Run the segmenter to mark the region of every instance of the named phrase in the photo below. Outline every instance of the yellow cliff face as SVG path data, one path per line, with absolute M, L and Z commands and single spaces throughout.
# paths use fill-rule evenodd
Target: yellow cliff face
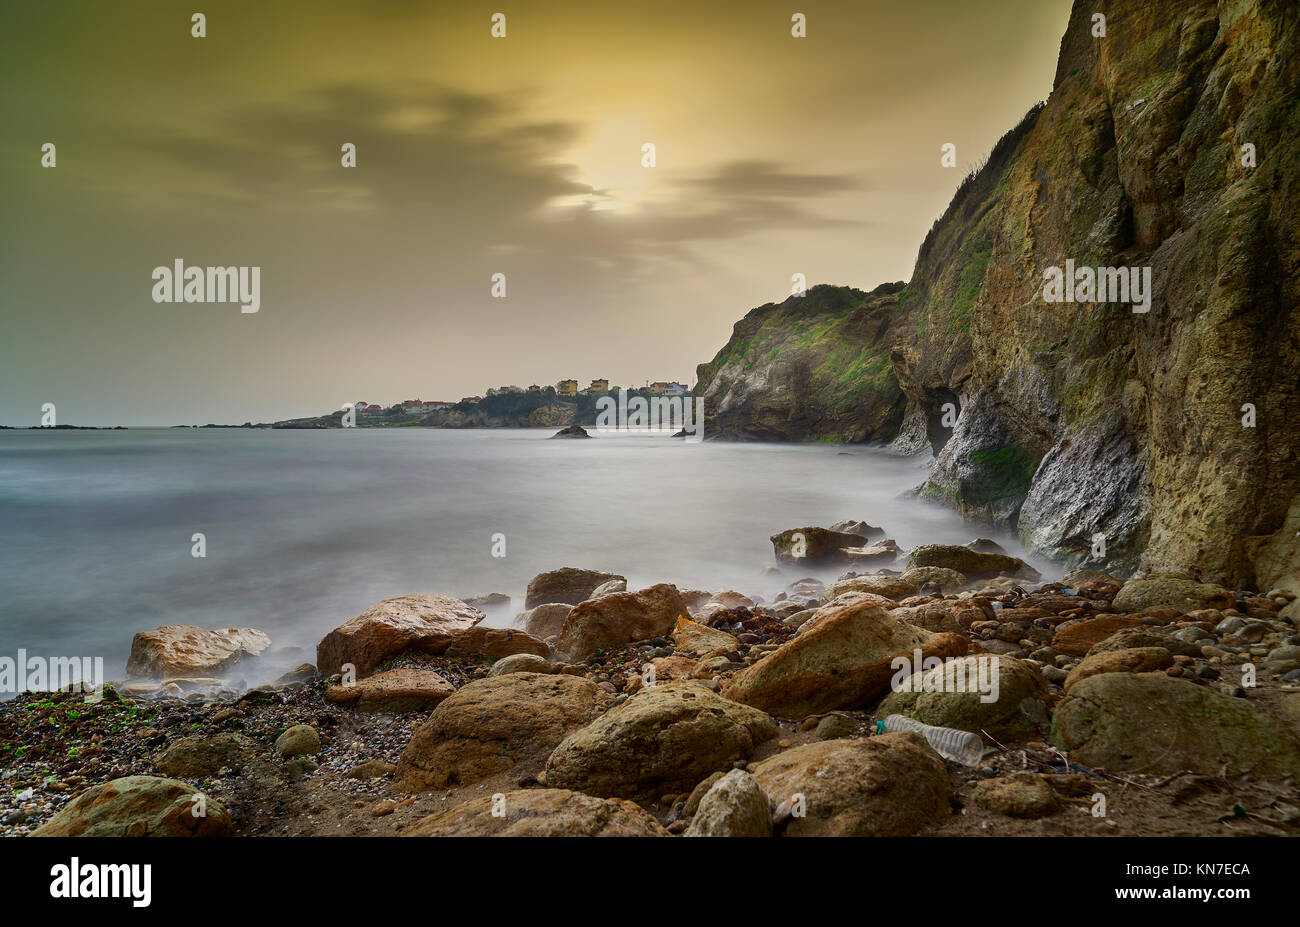
M 1027 544 L 1077 563 L 1104 563 L 1113 568 L 1191 571 L 1205 580 L 1246 587 L 1262 581 L 1253 560 L 1273 548 L 1256 540 L 1279 532 L 1300 488 L 1300 301 L 1297 244 L 1300 70 L 1296 18 L 1277 0 L 1117 0 L 1106 5 L 1106 36 L 1095 36 L 1093 3 L 1077 3 L 1064 36 L 1053 94 L 1000 141 L 981 170 L 967 178 L 921 247 L 913 277 L 890 301 L 878 328 L 856 327 L 858 354 L 877 348 L 889 354 L 892 377 L 851 380 L 847 408 L 834 408 L 815 391 L 801 408 L 798 374 L 823 361 L 851 336 L 836 323 L 813 344 L 800 344 L 791 315 L 782 338 L 771 330 L 771 306 L 750 314 L 718 357 L 700 370 L 710 415 L 729 415 L 726 431 L 765 437 L 889 440 L 906 424 L 923 424 L 937 461 L 923 494 L 1018 529 Z M 754 351 L 754 337 L 787 348 L 780 364 Z M 1044 282 L 1069 270 L 1070 280 L 1053 299 Z

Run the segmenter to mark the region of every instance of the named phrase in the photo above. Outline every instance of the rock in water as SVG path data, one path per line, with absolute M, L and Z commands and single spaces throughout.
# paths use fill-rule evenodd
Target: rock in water
M 324 676 L 339 673 L 343 664 L 352 663 L 359 677 L 368 675 L 384 660 L 407 649 L 437 654 L 443 652 L 451 643 L 457 633 L 473 626 L 485 618 L 484 613 L 457 599 L 435 594 L 401 596 L 383 600 L 327 634 L 317 646 L 317 666 Z
M 567 733 L 591 721 L 598 714 L 598 694 L 595 684 L 582 677 L 558 674 L 548 675 L 519 672 L 473 681 L 442 702 L 409 741 L 398 762 L 398 778 L 403 789 L 417 791 L 469 784 L 525 764 L 541 764 Z
M 137 633 L 133 639 L 126 669 L 127 676 L 152 678 L 209 676 L 230 669 L 242 660 L 259 655 L 272 643 L 263 631 L 251 628 L 204 629 L 193 626 L 174 625 Z
M 194 801 L 197 789 L 179 780 L 149 776 L 127 776 L 87 789 L 66 805 L 49 821 L 33 832 L 32 836 L 71 837 L 131 837 L 229 836 L 234 833 L 230 816 L 215 799 L 205 798 L 201 806 Z M 203 814 L 196 817 L 194 811 L 202 806 Z
M 807 565 L 811 566 L 832 563 L 846 563 L 851 559 L 844 554 L 844 550 L 861 548 L 864 538 L 862 534 L 837 531 L 813 526 L 786 530 L 770 537 L 777 562 Z
M 712 771 L 729 767 L 734 761 L 748 758 L 757 745 L 775 736 L 778 728 L 766 713 L 731 701 L 694 682 L 670 682 L 646 688 L 581 729 L 569 734 L 550 756 L 545 769 L 548 785 L 579 790 L 593 795 L 630 797 L 656 796 L 668 791 L 687 792 Z
M 945 763 L 921 736 L 913 732 L 897 732 L 864 739 L 835 739 L 793 748 L 750 767 L 753 775 L 775 807 L 775 824 L 785 836 L 907 836 L 926 826 L 939 823 L 950 814 L 949 799 L 951 792 Z
M 618 580 L 626 582 L 625 577 L 615 574 L 583 569 L 566 567 L 539 574 L 530 581 L 526 593 L 524 609 L 532 609 L 538 606 L 554 603 L 575 605 L 591 597 L 595 589 L 611 581 Z
M 909 569 L 924 567 L 940 567 L 956 571 L 970 578 L 991 578 L 1003 574 L 1034 581 L 1040 578 L 1039 572 L 1018 558 L 996 553 L 980 552 L 965 546 L 949 545 L 923 545 L 914 549 L 909 556 L 908 563 Z
M 403 832 L 407 837 L 506 836 L 533 837 L 565 836 L 607 837 L 668 836 L 668 832 L 651 816 L 630 801 L 599 798 L 563 789 L 525 789 L 479 798 L 422 819 Z
M 552 438 L 567 439 L 571 439 L 575 438 L 582 439 L 591 437 L 589 433 L 581 426 L 575 424 L 566 427 L 557 432 Z

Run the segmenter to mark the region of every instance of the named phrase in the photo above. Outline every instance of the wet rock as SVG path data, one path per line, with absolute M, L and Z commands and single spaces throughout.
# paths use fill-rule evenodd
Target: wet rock
M 1006 776 L 984 780 L 976 784 L 973 796 L 975 804 L 994 813 L 1017 817 L 1034 818 L 1045 816 L 1059 810 L 1060 804 L 1052 787 L 1037 774 L 1022 771 Z
M 652 817 L 629 800 L 600 798 L 564 789 L 546 788 L 518 790 L 504 793 L 499 803 L 491 796 L 481 797 L 422 819 L 403 832 L 403 836 L 416 837 L 558 836 L 611 837 L 667 836 L 668 832 Z
M 751 774 L 734 768 L 718 779 L 702 798 L 684 836 L 691 837 L 766 837 L 772 834 L 771 806 L 769 798 Z
M 1141 625 L 1141 620 L 1135 616 L 1123 615 L 1103 615 L 1101 616 L 1062 626 L 1056 632 L 1051 641 L 1051 647 L 1059 653 L 1079 657 L 1084 656 L 1095 645 L 1107 639 L 1122 629 Z
M 1231 608 L 1234 601 L 1232 593 L 1220 586 L 1201 583 L 1183 576 L 1162 573 L 1128 581 L 1114 597 L 1113 606 L 1117 612 L 1135 612 L 1154 607 L 1168 607 L 1184 612 L 1208 608 Z
M 364 712 L 397 714 L 431 709 L 454 693 L 455 687 L 435 671 L 417 668 L 403 667 L 383 672 L 360 680 L 351 686 L 337 685 L 327 688 L 324 698 L 328 701 Z
M 917 586 L 898 577 L 884 574 L 869 574 L 840 579 L 826 588 L 825 599 L 829 602 L 848 592 L 862 592 L 880 596 L 893 600 L 901 599 L 918 594 L 919 590 Z
M 435 654 L 442 653 L 458 633 L 475 625 L 486 617 L 484 613 L 455 599 L 439 594 L 399 596 L 381 601 L 327 634 L 317 646 L 317 665 L 323 675 L 329 676 L 341 672 L 344 663 L 354 664 L 358 676 L 368 676 L 382 661 L 405 650 L 414 650 Z
M 206 797 L 201 805 L 193 799 L 199 791 L 183 782 L 174 779 L 149 776 L 127 776 L 93 787 L 83 792 L 65 806 L 48 822 L 33 832 L 32 836 L 73 837 L 136 837 L 229 836 L 234 832 L 230 816 L 218 802 Z M 204 813 L 196 818 L 194 810 L 201 807 Z
M 263 631 L 251 628 L 205 629 L 187 625 L 172 625 L 135 633 L 126 667 L 127 676 L 149 678 L 210 676 L 223 673 L 243 661 L 261 654 L 272 642 Z
M 1018 558 L 996 553 L 983 553 L 964 546 L 944 545 L 923 545 L 914 549 L 909 556 L 908 569 L 923 567 L 939 567 L 953 570 L 963 574 L 970 579 L 992 578 L 1004 573 L 1010 576 L 1036 581 L 1041 577 L 1036 570 Z
M 549 657 L 551 649 L 545 642 L 526 631 L 515 629 L 491 628 L 479 625 L 456 633 L 444 652 L 448 658 L 461 659 L 476 657 L 498 659 L 516 654 L 531 654 L 542 657 Z
M 847 548 L 861 548 L 865 535 L 838 531 L 812 526 L 807 526 L 782 532 L 770 537 L 777 562 L 811 566 L 850 562 L 843 552 Z
M 1053 714 L 1052 740 L 1077 763 L 1096 768 L 1166 775 L 1185 770 L 1211 776 L 1252 774 L 1257 776 L 1300 777 L 1300 746 L 1291 732 L 1248 701 L 1222 695 L 1190 682 L 1158 673 L 1141 674 L 1111 673 L 1087 678 L 1075 684 Z
M 577 568 L 567 567 L 539 574 L 530 581 L 525 596 L 525 609 L 531 609 L 543 604 L 558 603 L 575 605 L 591 597 L 594 590 L 605 584 L 615 580 L 626 582 L 626 578 L 621 575 Z
M 566 659 L 572 661 L 584 660 L 599 650 L 624 646 L 629 643 L 669 633 L 675 625 L 678 618 L 688 615 L 688 610 L 676 587 L 668 584 L 660 584 L 635 592 L 615 593 L 586 601 L 576 606 L 565 620 L 555 649 Z
M 319 735 L 315 729 L 309 725 L 299 724 L 288 728 L 275 740 L 274 749 L 277 754 L 283 757 L 308 756 L 318 754 L 321 748 L 321 743 Z
M 868 602 L 824 606 L 797 636 L 730 679 L 722 693 L 728 697 L 782 717 L 799 718 L 832 710 L 860 707 L 885 693 L 895 672 L 890 659 L 901 654 L 910 658 L 916 648 L 921 650 L 922 658 L 964 655 L 970 643 L 959 634 L 934 634 L 892 617 L 890 612 Z
M 1075 684 L 1090 677 L 1107 673 L 1140 673 L 1161 671 L 1173 665 L 1172 655 L 1167 649 L 1160 647 L 1139 647 L 1091 653 L 1070 672 L 1064 684 L 1067 695 Z
M 820 718 L 815 727 L 815 735 L 820 740 L 828 740 L 856 736 L 860 731 L 860 726 L 857 720 L 851 716 L 842 712 L 830 712 Z
M 552 436 L 553 439 L 589 439 L 591 436 L 582 426 L 574 424 L 563 428 Z
M 315 666 L 309 663 L 304 663 L 276 678 L 272 684 L 276 686 L 284 686 L 309 682 L 317 678 L 318 674 Z
M 168 778 L 203 779 L 215 777 L 222 768 L 240 769 L 257 748 L 252 740 L 240 733 L 221 733 L 213 736 L 199 735 L 187 736 L 173 742 L 153 759 L 156 770 Z
M 489 678 L 517 672 L 523 672 L 549 674 L 556 671 L 557 667 L 545 658 L 534 654 L 526 653 L 517 653 L 503 658 L 495 662 L 489 672 Z
M 968 581 L 965 575 L 955 570 L 941 567 L 917 567 L 905 571 L 899 578 L 903 581 L 919 588 L 923 586 L 933 585 L 943 592 L 959 590 L 967 585 Z
M 705 626 L 684 618 L 679 618 L 675 624 L 671 637 L 674 645 L 679 649 L 699 654 L 703 654 L 718 650 L 732 651 L 736 648 L 737 640 L 732 634 Z
M 1006 740 L 1023 739 L 1034 734 L 1038 725 L 1048 722 L 1047 704 L 1049 695 L 1043 676 L 1033 664 L 1007 656 L 979 655 L 955 659 L 895 683 L 894 689 L 875 710 L 876 717 L 900 714 L 928 724 L 962 730 Z
M 774 823 L 784 836 L 904 836 L 941 821 L 950 814 L 950 787 L 945 763 L 918 733 L 898 732 L 861 739 L 838 739 L 794 747 L 749 768 L 775 808 Z
M 730 766 L 735 760 L 748 758 L 757 745 L 777 735 L 776 723 L 765 713 L 723 698 L 694 682 L 672 682 L 647 688 L 564 739 L 546 763 L 546 780 L 549 785 L 580 790 L 592 795 L 636 797 L 689 790 L 710 773 Z
M 598 586 L 593 590 L 588 598 L 597 598 L 604 595 L 627 591 L 626 581 L 620 578 L 610 580 Z
M 545 640 L 558 637 L 565 621 L 574 606 L 561 603 L 546 603 L 520 613 L 514 622 L 529 634 L 538 639 Z
M 401 787 L 410 792 L 469 784 L 523 764 L 540 764 L 567 733 L 591 721 L 598 713 L 597 686 L 586 678 L 561 674 L 512 673 L 497 677 L 473 681 L 442 702 L 411 739 L 399 758 L 398 773 Z

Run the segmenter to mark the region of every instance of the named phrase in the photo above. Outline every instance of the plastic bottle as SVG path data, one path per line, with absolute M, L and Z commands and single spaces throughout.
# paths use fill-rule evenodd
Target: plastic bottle
M 916 732 L 924 736 L 933 749 L 946 759 L 971 767 L 977 766 L 984 751 L 983 742 L 978 735 L 965 731 L 928 725 L 907 717 L 895 714 L 876 722 L 877 733 L 883 733 L 907 730 Z

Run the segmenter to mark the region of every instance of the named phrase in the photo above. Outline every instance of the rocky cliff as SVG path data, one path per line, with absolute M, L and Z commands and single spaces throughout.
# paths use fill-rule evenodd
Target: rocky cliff
M 751 311 L 715 360 L 700 367 L 698 388 L 715 434 L 801 439 L 888 440 L 923 430 L 936 460 L 923 492 L 968 514 L 1015 526 L 1030 547 L 1068 560 L 1123 569 L 1189 571 L 1213 581 L 1250 586 L 1274 583 L 1300 562 L 1300 314 L 1297 289 L 1300 140 L 1300 6 L 1278 0 L 1091 0 L 1076 4 L 1063 40 L 1052 95 L 998 143 L 985 166 L 965 181 L 924 242 L 908 285 L 867 294 L 841 288 L 815 288 L 805 298 Z M 1085 267 L 1151 270 L 1149 312 L 1124 302 L 1049 302 L 1044 298 L 1045 272 Z M 1106 16 L 1106 36 L 1093 36 L 1093 12 Z M 857 371 L 844 359 L 873 359 Z

